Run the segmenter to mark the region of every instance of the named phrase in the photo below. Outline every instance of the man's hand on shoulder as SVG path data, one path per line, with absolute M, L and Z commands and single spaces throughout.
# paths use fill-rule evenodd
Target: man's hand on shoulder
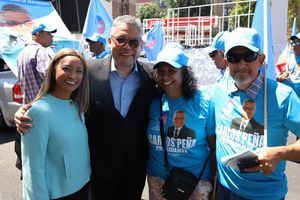
M 31 104 L 26 104 L 22 106 L 17 110 L 17 111 L 14 116 L 14 122 L 15 122 L 18 133 L 22 134 L 21 135 L 25 134 L 28 130 L 28 129 L 32 127 L 32 126 L 29 122 L 33 119 L 29 118 L 31 117 L 25 116 L 26 111 L 31 107 Z

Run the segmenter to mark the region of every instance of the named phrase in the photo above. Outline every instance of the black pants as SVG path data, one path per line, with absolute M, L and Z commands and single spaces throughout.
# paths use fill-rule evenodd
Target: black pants
M 80 190 L 70 195 L 56 199 L 54 200 L 88 200 L 89 196 L 89 183 L 87 183 L 87 184 L 83 186 Z
M 104 199 L 113 200 L 141 200 L 143 190 L 145 182 L 145 178 L 143 181 L 138 182 L 134 181 L 134 178 L 126 177 L 128 178 L 122 177 L 120 181 L 116 181 L 99 179 L 91 179 L 90 183 L 91 187 L 90 186 L 91 192 L 91 200 L 97 200 L 101 199 L 106 200 Z

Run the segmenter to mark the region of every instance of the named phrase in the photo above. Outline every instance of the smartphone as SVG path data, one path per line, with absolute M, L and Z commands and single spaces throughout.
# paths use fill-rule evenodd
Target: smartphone
M 260 170 L 256 171 L 251 172 L 253 171 L 250 172 L 244 170 L 247 168 L 250 168 L 258 166 L 260 164 L 257 159 L 257 157 L 253 157 L 251 158 L 246 158 L 238 160 L 237 164 L 239 169 L 241 173 L 252 173 L 257 172 Z

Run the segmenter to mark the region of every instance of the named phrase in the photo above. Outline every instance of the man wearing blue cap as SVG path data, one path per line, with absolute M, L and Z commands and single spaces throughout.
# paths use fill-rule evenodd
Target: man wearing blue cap
M 90 38 L 86 38 L 86 42 L 88 42 L 90 51 L 93 55 L 93 58 L 98 59 L 106 57 L 110 52 L 105 50 L 106 44 L 106 40 L 102 35 L 95 33 Z
M 228 32 L 226 31 L 222 31 L 224 32 L 220 32 L 214 37 L 211 47 L 210 45 L 210 50 L 209 55 L 214 62 L 216 66 L 216 68 L 220 70 L 221 75 L 217 82 L 223 81 L 226 75 L 225 73 L 226 71 L 226 66 L 224 60 L 225 42 Z
M 41 86 L 47 69 L 51 59 L 46 49 L 48 46 L 52 45 L 53 39 L 52 33 L 56 33 L 56 29 L 50 28 L 44 24 L 40 24 L 33 27 L 32 32 L 32 41 L 26 44 L 26 47 L 22 51 L 19 56 L 17 61 L 18 65 L 19 72 L 18 77 L 21 83 L 22 91 L 24 95 L 23 100 L 23 104 L 29 103 L 33 101 Z
M 261 71 L 261 67 L 264 62 L 265 56 L 261 51 L 261 41 L 259 35 L 255 29 L 249 28 L 237 28 L 231 32 L 225 45 L 225 62 L 228 66 L 230 75 L 234 81 L 228 79 L 219 84 L 212 98 L 213 106 L 210 110 L 212 116 L 215 120 L 216 126 L 215 130 L 217 139 L 216 144 L 216 154 L 218 166 L 218 179 L 217 200 L 238 199 L 238 200 L 253 199 L 267 200 L 276 199 L 284 199 L 287 192 L 287 179 L 285 173 L 285 160 L 291 160 L 299 158 L 300 146 L 300 142 L 286 146 L 288 130 L 299 136 L 300 134 L 300 102 L 295 92 L 289 87 L 270 79 L 266 79 L 267 83 L 267 91 L 264 90 L 264 76 Z M 264 125 L 264 106 L 267 106 L 267 130 L 268 136 L 266 136 L 244 130 L 237 130 L 230 127 L 233 119 L 244 115 L 243 102 L 248 99 L 252 99 L 256 105 L 256 110 L 253 117 L 259 124 Z M 253 157 L 253 160 L 238 160 L 236 167 L 223 164 L 221 160 L 227 156 L 232 156 L 248 149 L 258 152 L 258 157 Z M 264 92 L 267 92 L 267 103 L 264 103 Z M 268 148 L 263 145 L 267 143 Z
M 300 33 L 297 34 L 290 37 L 291 49 L 292 47 L 291 52 L 288 57 L 287 59 L 287 63 L 284 71 L 277 75 L 277 80 L 283 83 L 292 87 L 300 98 Z

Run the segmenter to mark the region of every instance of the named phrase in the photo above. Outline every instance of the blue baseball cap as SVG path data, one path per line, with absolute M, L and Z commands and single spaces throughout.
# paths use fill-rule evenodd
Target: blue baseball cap
M 259 35 L 255 28 L 237 28 L 236 29 L 229 33 L 225 43 L 225 55 L 233 48 L 239 46 L 245 47 L 249 49 L 254 52 L 259 52 L 261 48 L 261 40 Z
M 290 37 L 290 41 L 291 40 L 299 39 L 300 41 L 300 32 L 298 33 L 297 34 Z
M 36 26 L 33 27 L 31 32 L 32 34 L 33 35 L 34 35 L 39 32 L 43 31 L 47 32 L 54 33 L 58 30 L 54 28 L 53 28 L 42 23 L 43 24 L 40 24 Z
M 214 38 L 212 43 L 210 47 L 210 52 L 217 51 L 225 51 L 225 45 L 226 37 L 228 36 L 229 32 L 227 31 L 221 31 L 223 32 L 219 32 Z
M 168 43 L 158 55 L 157 58 L 155 66 L 154 64 L 154 69 L 156 69 L 159 65 L 161 63 L 167 63 L 174 67 L 175 68 L 181 68 L 187 66 L 189 58 L 184 52 L 182 47 L 181 45 L 177 43 L 171 42 L 172 43 Z
M 105 37 L 99 34 L 95 33 L 90 37 L 86 38 L 86 42 L 90 42 L 90 41 L 102 43 L 104 45 L 106 45 L 106 41 Z

